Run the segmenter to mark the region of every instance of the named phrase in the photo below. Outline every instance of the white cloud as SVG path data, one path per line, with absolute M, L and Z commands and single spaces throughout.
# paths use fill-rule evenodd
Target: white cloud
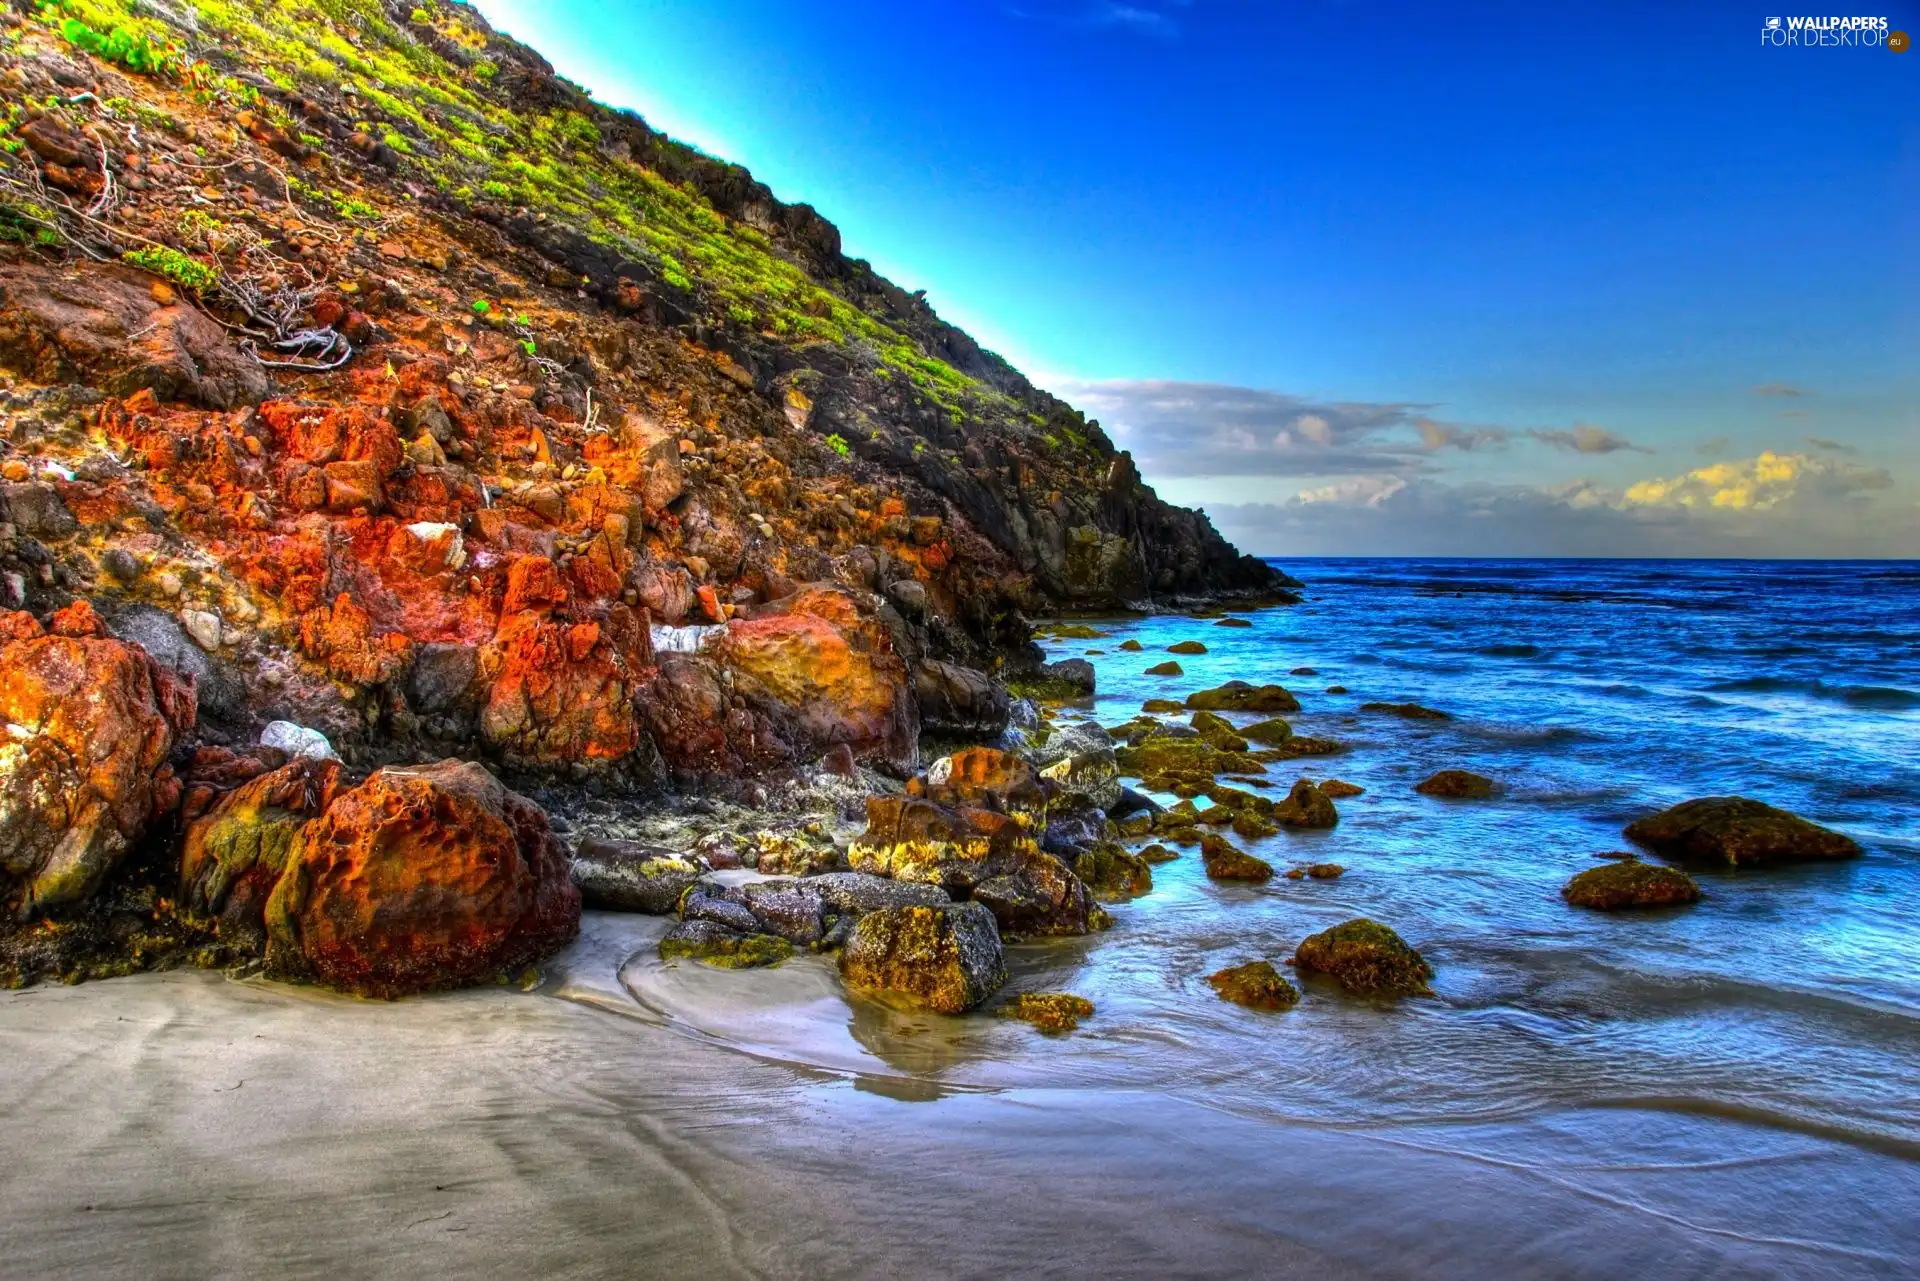
M 1652 449 L 1639 445 L 1608 429 L 1592 424 L 1578 423 L 1570 430 L 1532 429 L 1527 434 L 1534 439 L 1557 448 L 1590 455 L 1629 451 L 1652 453 Z

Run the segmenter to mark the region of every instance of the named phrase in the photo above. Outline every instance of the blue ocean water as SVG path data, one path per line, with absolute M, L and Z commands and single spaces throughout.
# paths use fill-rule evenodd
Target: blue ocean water
M 639 950 L 621 976 L 643 1007 L 760 1056 L 855 1074 L 864 1088 L 929 1103 L 955 1091 L 1097 1091 L 1104 1107 L 1140 1092 L 1173 1095 L 1232 1117 L 1244 1142 L 1284 1163 L 1301 1126 L 1343 1132 L 1382 1152 L 1427 1152 L 1520 1174 L 1547 1199 L 1529 1206 L 1381 1204 L 1379 1213 L 1431 1223 L 1432 1260 L 1381 1259 L 1412 1276 L 1465 1257 L 1460 1236 L 1524 1213 L 1527 1230 L 1581 1244 L 1547 1275 L 1880 1276 L 1920 1275 L 1920 571 L 1919 563 L 1324 560 L 1275 562 L 1306 584 L 1303 604 L 1248 613 L 1245 629 L 1183 615 L 1092 619 L 1100 637 L 1047 642 L 1049 658 L 1088 657 L 1099 673 L 1097 698 L 1060 714 L 1118 725 L 1153 697 L 1174 698 L 1233 679 L 1284 684 L 1302 701 L 1295 732 L 1339 741 L 1340 753 L 1270 765 L 1271 795 L 1303 775 L 1359 784 L 1335 828 L 1239 842 L 1278 867 L 1337 861 L 1341 879 L 1216 884 L 1193 852 L 1155 868 L 1153 892 L 1115 908 L 1109 933 L 1009 947 L 1010 990 L 1076 992 L 1097 1010 L 1071 1037 L 1051 1038 L 1005 1020 L 906 1014 L 846 996 L 826 962 L 804 957 L 752 977 L 665 966 Z M 1688 907 L 1608 915 L 1567 906 L 1560 887 L 1624 842 L 1625 823 L 1688 797 L 1732 793 L 1763 799 L 1853 835 L 1867 852 L 1848 863 L 1698 874 L 1705 898 Z M 1299 1006 L 1277 1015 L 1220 1002 L 1205 976 L 1249 959 L 1284 963 L 1305 935 L 1362 914 L 1392 926 L 1435 965 L 1434 997 L 1371 1004 L 1307 979 Z M 1586 1216 L 1600 1205 L 1686 1239 L 1697 1258 L 1652 1265 L 1625 1239 L 1596 1254 Z M 1430 772 L 1453 766 L 1492 776 L 1504 789 L 1491 801 L 1444 801 L 1412 790 Z M 1448 721 L 1412 721 L 1360 708 L 1374 701 L 1415 702 L 1451 713 Z M 1144 674 L 1187 639 L 1207 645 L 1176 677 Z

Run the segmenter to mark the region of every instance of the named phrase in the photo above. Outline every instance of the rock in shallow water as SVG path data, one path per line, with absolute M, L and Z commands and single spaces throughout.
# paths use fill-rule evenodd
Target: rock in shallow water
M 1602 866 L 1594 867 L 1575 875 L 1563 889 L 1562 894 L 1568 904 L 1602 910 L 1664 906 L 1692 903 L 1701 897 L 1699 888 L 1692 878 L 1676 869 L 1642 862 L 1629 858 Z
M 1223 838 L 1209 833 L 1200 838 L 1206 874 L 1215 880 L 1266 881 L 1273 876 L 1274 870 L 1270 864 L 1239 849 Z
M 1197 692 L 1187 697 L 1185 704 L 1188 709 L 1253 713 L 1268 715 L 1298 713 L 1301 705 L 1292 693 L 1279 685 L 1254 686 L 1245 681 L 1233 680 L 1213 689 Z
M 1370 996 L 1431 995 L 1429 983 L 1434 971 L 1418 952 L 1407 945 L 1392 929 L 1366 918 L 1356 918 L 1306 938 L 1296 949 L 1295 962 L 1300 971 L 1325 973 L 1352 994 Z
M 1464 770 L 1449 769 L 1436 772 L 1413 789 L 1424 795 L 1448 799 L 1488 799 L 1495 794 L 1496 784 L 1488 777 Z
M 1301 999 L 1298 990 L 1266 960 L 1258 960 L 1218 971 L 1208 977 L 1208 982 L 1222 1000 L 1261 1010 L 1280 1011 L 1292 1008 Z
M 992 914 L 981 903 L 967 902 L 938 907 L 920 906 L 883 909 L 862 916 L 840 957 L 840 972 L 848 986 L 894 996 L 935 1012 L 958 1015 L 977 1006 L 1005 983 L 1006 975 L 1001 940 Z
M 739 931 L 705 918 L 681 921 L 660 941 L 659 952 L 663 960 L 693 959 L 722 968 L 736 969 L 768 967 L 780 964 L 791 957 L 794 951 L 792 943 L 773 935 Z
M 952 901 L 949 895 L 937 885 L 910 883 L 862 872 L 833 872 L 805 878 L 801 883 L 819 895 L 829 911 L 835 914 L 856 916 L 885 908 L 920 905 L 939 906 Z
M 1862 854 L 1861 847 L 1849 837 L 1759 801 L 1740 797 L 1710 797 L 1693 799 L 1628 825 L 1624 833 L 1629 839 L 1664 856 L 1734 867 L 1798 861 L 1814 861 L 1851 858 Z
M 1003 1017 L 1025 1021 L 1045 1032 L 1067 1032 L 1077 1028 L 1081 1020 L 1092 1016 L 1095 1011 L 1094 1003 L 1082 997 L 1061 993 L 1021 993 L 1001 1006 L 997 1012 Z

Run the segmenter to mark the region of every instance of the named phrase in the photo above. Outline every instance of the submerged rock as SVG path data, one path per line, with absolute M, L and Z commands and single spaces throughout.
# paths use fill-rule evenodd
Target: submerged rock
M 1367 918 L 1356 918 L 1306 938 L 1296 949 L 1295 964 L 1301 971 L 1327 974 L 1352 994 L 1368 996 L 1431 995 L 1432 967 L 1391 929 Z
M 733 969 L 758 968 L 775 966 L 789 959 L 794 953 L 793 945 L 786 940 L 769 934 L 741 932 L 705 918 L 680 921 L 659 943 L 659 952 L 663 960 L 695 959 L 717 967 Z
M 938 907 L 918 906 L 882 909 L 861 917 L 839 958 L 840 973 L 850 987 L 894 996 L 938 1013 L 961 1014 L 979 1005 L 1007 981 L 1000 936 L 992 914 L 981 903 L 965 902 Z
M 1627 859 L 1588 869 L 1575 875 L 1562 890 L 1563 897 L 1571 905 L 1602 910 L 1665 906 L 1696 902 L 1701 896 L 1699 887 L 1693 879 L 1677 869 Z
M 1095 1011 L 1094 1003 L 1082 997 L 1061 993 L 1020 993 L 997 1010 L 1002 1017 L 1024 1021 L 1045 1032 L 1065 1032 L 1077 1029 L 1081 1020 L 1092 1016 Z
M 1450 799 L 1487 799 L 1495 794 L 1496 784 L 1488 777 L 1464 770 L 1448 769 L 1437 772 L 1416 786 L 1415 791 L 1428 796 Z
M 1188 696 L 1185 702 L 1187 709 L 1252 713 L 1267 715 L 1298 713 L 1301 705 L 1292 693 L 1277 685 L 1254 686 L 1244 681 L 1234 680 L 1210 690 L 1200 691 Z
M 1384 713 L 1411 720 L 1444 721 L 1454 719 L 1449 713 L 1410 702 L 1398 703 L 1380 701 L 1362 702 L 1360 710 Z
M 1798 861 L 1814 861 L 1851 858 L 1862 854 L 1860 845 L 1847 836 L 1756 800 L 1739 797 L 1705 797 L 1688 801 L 1627 825 L 1625 835 L 1636 843 L 1667 857 L 1734 867 Z
M 1338 779 L 1329 778 L 1318 785 L 1322 793 L 1331 798 L 1342 799 L 1364 795 L 1366 788 Z
M 1208 652 L 1207 648 L 1202 642 L 1190 640 L 1173 643 L 1167 647 L 1167 652 L 1183 656 L 1202 655 Z
M 1292 1008 L 1301 999 L 1298 990 L 1266 960 L 1258 960 L 1221 970 L 1209 976 L 1207 981 L 1222 1000 L 1259 1010 L 1282 1011 Z
M 478 764 L 447 760 L 431 766 L 381 769 L 360 786 L 338 796 L 322 815 L 302 827 L 288 855 L 288 867 L 266 906 L 269 970 L 285 977 L 311 977 L 342 990 L 383 997 L 479 982 L 539 960 L 572 939 L 578 931 L 581 898 L 571 879 L 566 854 L 539 807 L 510 791 Z
M 583 907 L 653 914 L 668 914 L 675 911 L 683 894 L 701 877 L 702 868 L 664 848 L 634 842 L 590 837 L 580 843 L 572 864 L 572 879 L 581 892 Z
M 1177 661 L 1169 660 L 1146 668 L 1144 674 L 1152 676 L 1179 676 L 1184 674 L 1184 670 Z

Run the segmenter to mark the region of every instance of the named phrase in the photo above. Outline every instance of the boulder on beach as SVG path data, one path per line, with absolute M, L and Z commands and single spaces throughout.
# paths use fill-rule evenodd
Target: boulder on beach
M 660 915 L 674 912 L 682 896 L 702 874 L 702 867 L 663 848 L 631 841 L 588 837 L 579 844 L 572 865 L 572 877 L 581 894 L 583 907 Z
M 433 765 L 379 770 L 358 787 L 340 794 L 321 816 L 301 827 L 266 911 L 269 971 L 285 977 L 310 977 L 345 991 L 382 997 L 480 982 L 539 960 L 573 939 L 578 930 L 581 897 L 570 876 L 567 855 L 540 808 L 507 788 L 478 764 L 448 760 Z
M 1367 918 L 1356 918 L 1306 938 L 1296 949 L 1295 964 L 1300 971 L 1326 974 L 1352 994 L 1368 996 L 1431 995 L 1432 967 L 1391 929 Z
M 1301 778 L 1293 785 L 1286 800 L 1274 806 L 1271 813 L 1272 820 L 1280 825 L 1300 829 L 1328 829 L 1338 824 L 1339 816 L 1332 801 L 1323 790 L 1307 779 Z
M 1275 871 L 1270 864 L 1239 849 L 1223 837 L 1210 833 L 1202 835 L 1200 842 L 1206 874 L 1210 879 L 1261 882 L 1271 879 Z
M 1562 890 L 1563 897 L 1571 905 L 1609 911 L 1630 908 L 1654 907 L 1693 903 L 1702 896 L 1697 883 L 1689 876 L 1677 869 L 1643 862 L 1629 858 L 1590 868 L 1575 875 Z
M 924 798 L 876 795 L 868 799 L 868 828 L 850 844 L 848 855 L 852 870 L 966 892 L 988 878 L 1017 870 L 1034 838 L 1009 815 L 974 807 L 949 807 Z
M 981 903 L 965 902 L 936 907 L 918 906 L 882 909 L 862 916 L 841 954 L 839 964 L 843 981 L 851 988 L 892 996 L 938 1013 L 959 1015 L 981 1004 L 1005 983 L 1006 973 L 1001 941 L 993 915 Z
M 1146 668 L 1144 674 L 1152 676 L 1179 676 L 1184 674 L 1184 670 L 1177 661 L 1169 660 Z
M 1233 680 L 1213 689 L 1196 692 L 1185 699 L 1185 706 L 1191 710 L 1252 713 L 1264 715 L 1291 714 L 1301 711 L 1297 697 L 1283 687 L 1273 684 L 1254 686 L 1245 681 Z
M 1008 815 L 1025 827 L 1038 831 L 1045 824 L 1052 787 L 1042 780 L 1034 764 L 1024 757 L 995 747 L 973 746 L 937 759 L 924 772 L 908 782 L 908 796 L 923 797 L 941 805 L 983 808 Z
M 913 680 L 914 694 L 923 728 L 956 735 L 996 736 L 1008 727 L 1012 701 L 1006 688 L 977 669 L 926 658 L 915 667 Z
M 793 945 L 785 939 L 770 934 L 743 932 L 707 919 L 682 920 L 659 943 L 659 952 L 663 960 L 694 959 L 716 967 L 732 969 L 761 968 L 780 964 L 794 955 Z
M 1733 867 L 1852 858 L 1862 854 L 1861 848 L 1852 838 L 1762 802 L 1742 797 L 1720 796 L 1693 799 L 1629 824 L 1624 831 L 1629 840 L 1666 857 Z
M 1448 799 L 1486 799 L 1495 795 L 1496 785 L 1493 779 L 1469 771 L 1454 769 L 1446 769 L 1435 773 L 1415 787 L 1415 791 L 1425 795 Z
M 1266 960 L 1258 960 L 1224 969 L 1209 975 L 1207 981 L 1222 1000 L 1259 1010 L 1282 1011 L 1292 1008 L 1301 999 L 1298 990 Z
M 919 905 L 937 906 L 953 900 L 940 886 L 899 881 L 863 872 L 831 872 L 805 878 L 801 883 L 820 897 L 827 911 L 836 915 L 857 916 L 883 908 Z
M 1029 751 L 1032 764 L 1039 768 L 1040 777 L 1054 785 L 1060 795 L 1078 800 L 1099 809 L 1111 811 L 1120 803 L 1122 793 L 1112 738 L 1100 724 L 1089 721 L 1056 728 L 1043 742 Z
M 1020 993 L 998 1008 L 997 1013 L 1002 1017 L 1026 1022 L 1045 1032 L 1060 1033 L 1076 1030 L 1081 1020 L 1093 1016 L 1095 1005 L 1085 998 L 1065 993 Z
M 81 602 L 52 616 L 50 634 L 28 613 L 0 610 L 0 721 L 9 731 L 0 738 L 0 879 L 21 917 L 84 900 L 96 889 L 158 816 L 177 805 L 181 788 L 167 760 L 175 745 L 191 735 L 196 723 L 195 686 L 156 662 L 139 646 L 111 639 L 90 607 Z
M 1285 874 L 1287 879 L 1296 881 L 1305 879 L 1328 880 L 1337 879 L 1345 874 L 1345 867 L 1335 863 L 1319 863 L 1290 868 Z
M 341 766 L 337 761 L 297 757 L 220 795 L 206 811 L 192 818 L 186 825 L 180 872 L 180 899 L 189 912 L 222 918 L 228 925 L 254 933 L 264 929 L 266 904 L 288 865 L 288 855 L 301 828 L 328 808 L 340 787 Z
M 1382 701 L 1369 701 L 1361 704 L 1360 710 L 1383 713 L 1411 720 L 1444 721 L 1454 719 L 1449 713 L 1410 702 L 1397 703 Z
M 980 881 L 972 890 L 972 900 L 990 910 L 1003 937 L 1014 939 L 1085 935 L 1111 927 L 1111 917 L 1097 902 L 1093 889 L 1059 858 L 1038 850 L 1027 853 L 1015 870 Z
M 1207 648 L 1203 643 L 1192 640 L 1187 640 L 1174 643 L 1167 647 L 1167 652 L 1184 656 L 1202 655 L 1208 652 Z

